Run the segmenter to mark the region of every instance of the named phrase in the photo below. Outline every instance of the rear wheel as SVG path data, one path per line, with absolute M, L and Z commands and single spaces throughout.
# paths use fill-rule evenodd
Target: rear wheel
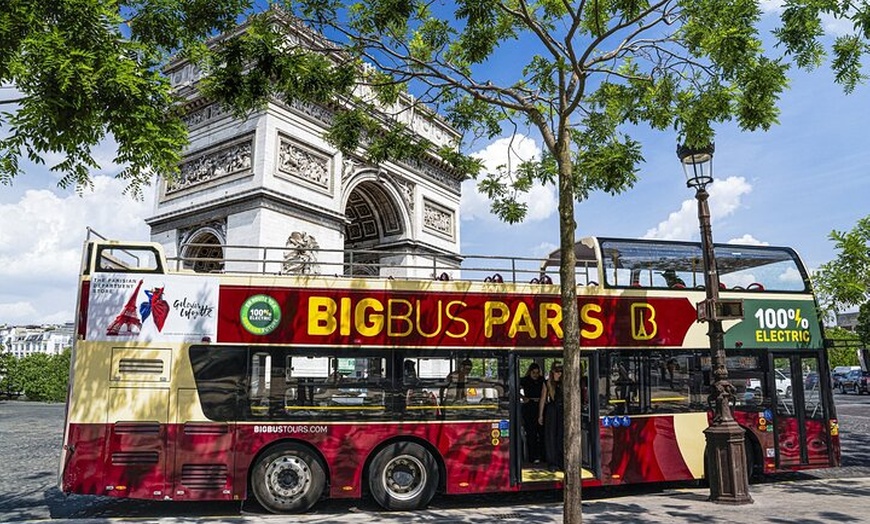
M 379 452 L 372 461 L 369 470 L 369 489 L 377 503 L 388 510 L 413 510 L 425 507 L 433 497 L 439 484 L 440 474 L 437 462 L 425 448 L 418 444 L 410 442 L 398 442 L 387 446 Z
M 251 478 L 252 490 L 257 500 L 264 508 L 273 513 L 296 513 L 305 511 L 318 501 L 324 489 L 326 477 L 323 466 L 313 453 L 303 446 L 292 443 L 277 445 L 259 459 L 253 469 Z

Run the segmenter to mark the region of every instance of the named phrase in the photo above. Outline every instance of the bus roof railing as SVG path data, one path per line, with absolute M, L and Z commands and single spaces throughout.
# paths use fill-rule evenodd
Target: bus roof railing
M 312 275 L 344 277 L 353 276 L 357 277 L 449 280 L 557 284 L 559 280 L 558 268 L 547 267 L 544 260 L 539 257 L 480 255 L 462 255 L 445 252 L 437 253 L 414 250 L 339 249 L 310 248 L 302 249 L 284 246 L 257 246 L 207 243 L 187 243 L 182 246 L 178 256 L 168 257 L 169 267 L 178 271 L 192 270 L 205 273 L 295 275 Z M 596 284 L 597 266 L 595 262 L 586 260 L 577 264 L 578 285 Z

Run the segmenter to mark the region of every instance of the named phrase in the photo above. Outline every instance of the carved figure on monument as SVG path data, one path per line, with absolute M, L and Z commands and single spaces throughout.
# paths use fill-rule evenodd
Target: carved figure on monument
M 316 274 L 316 250 L 320 248 L 314 237 L 304 232 L 294 231 L 288 238 L 285 246 L 290 249 L 284 252 L 284 261 L 282 267 L 281 274 Z

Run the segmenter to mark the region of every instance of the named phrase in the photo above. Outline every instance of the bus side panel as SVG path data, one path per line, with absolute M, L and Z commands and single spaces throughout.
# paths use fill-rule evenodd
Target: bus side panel
M 196 389 L 179 389 L 177 393 L 179 410 L 178 420 L 179 424 L 172 425 L 169 442 L 174 443 L 174 459 L 170 481 L 173 486 L 172 498 L 176 500 L 231 500 L 240 497 L 244 490 L 244 483 L 235 483 L 241 487 L 234 489 L 234 463 L 232 453 L 234 442 L 233 424 L 224 422 L 209 422 L 200 414 L 187 413 L 183 407 L 198 406 Z
M 107 495 L 123 497 L 161 499 L 168 496 L 166 478 L 168 460 L 166 443 L 169 390 L 162 388 L 117 388 L 109 388 L 108 436 L 105 454 L 105 480 Z
M 91 495 L 103 495 L 105 491 L 105 484 L 103 480 L 103 454 L 105 447 L 105 440 L 106 426 L 102 424 L 70 424 L 68 429 L 67 440 L 68 449 L 66 455 L 66 463 L 63 470 L 62 479 L 62 492 Z
M 826 425 L 827 421 L 823 419 L 808 419 L 806 422 L 806 441 L 808 453 L 808 461 L 811 467 L 824 467 L 830 465 L 830 451 L 828 448 L 828 438 Z
M 330 498 L 350 498 L 362 496 L 362 489 L 369 481 L 363 477 L 363 467 L 382 443 L 403 439 L 428 441 L 443 459 L 448 475 L 444 482 L 447 494 L 503 491 L 509 489 L 509 438 L 501 436 L 498 421 L 466 422 L 420 423 L 324 424 L 320 423 L 278 424 L 239 424 L 237 434 L 237 464 L 249 464 L 249 469 L 254 465 L 252 461 L 259 451 L 275 442 L 289 439 L 307 442 L 322 455 L 327 465 L 330 482 Z
M 705 442 L 703 431 L 707 426 L 707 413 L 687 413 L 685 414 L 621 417 L 603 417 L 601 431 L 601 479 L 603 484 L 621 484 L 649 482 L 691 480 L 703 477 L 703 455 Z
M 746 430 L 747 438 L 757 442 L 762 456 L 758 458 L 763 461 L 763 470 L 766 472 L 773 472 L 776 468 L 775 447 L 776 447 L 773 429 L 773 421 L 769 420 L 764 416 L 764 412 L 739 410 L 733 412 L 734 419 Z M 753 451 L 747 448 L 745 452 L 749 453 Z M 712 411 L 708 414 L 712 420 Z

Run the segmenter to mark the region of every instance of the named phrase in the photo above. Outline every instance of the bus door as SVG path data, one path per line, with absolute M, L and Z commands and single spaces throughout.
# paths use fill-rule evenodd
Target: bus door
M 538 410 L 540 397 L 535 393 L 529 393 L 522 388 L 523 378 L 528 374 L 529 366 L 533 363 L 539 366 L 542 376 L 546 381 L 554 361 L 561 362 L 561 358 L 550 354 L 534 355 L 525 353 L 521 355 L 513 355 L 511 363 L 511 386 L 515 400 L 511 414 L 510 434 L 518 437 L 511 439 L 511 484 L 516 485 L 524 483 L 561 481 L 564 477 L 562 470 L 552 471 L 547 461 L 546 445 L 551 439 L 546 427 L 538 426 Z M 594 450 L 598 450 L 598 425 L 591 422 L 597 419 L 596 405 L 587 401 L 591 398 L 597 398 L 596 381 L 589 379 L 597 373 L 597 360 L 584 355 L 581 359 L 583 374 L 582 394 L 584 403 L 581 415 L 581 430 L 583 478 L 593 478 L 598 467 Z
M 777 467 L 787 469 L 791 467 L 824 466 L 830 464 L 831 441 L 827 421 L 830 417 L 829 396 L 821 389 L 824 383 L 820 374 L 820 363 L 818 353 L 794 352 L 775 352 L 770 355 L 770 376 L 768 380 L 768 387 L 773 387 L 775 402 L 775 416 L 774 425 L 776 448 Z

